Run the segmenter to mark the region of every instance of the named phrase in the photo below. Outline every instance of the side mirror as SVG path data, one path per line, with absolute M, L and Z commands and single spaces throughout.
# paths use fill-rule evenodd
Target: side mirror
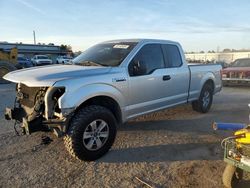
M 129 72 L 130 76 L 138 76 L 147 74 L 147 70 L 146 63 L 143 61 L 136 60 L 138 61 L 133 60 L 129 66 Z

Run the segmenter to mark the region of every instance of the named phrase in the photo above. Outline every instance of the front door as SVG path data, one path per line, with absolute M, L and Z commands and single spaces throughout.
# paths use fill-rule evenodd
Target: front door
M 169 78 L 168 77 L 161 46 L 160 44 L 145 44 L 139 51 L 130 63 L 129 66 L 129 105 L 127 108 L 127 114 L 128 118 L 129 118 L 157 109 L 159 109 L 167 105 L 167 92 L 166 90 L 168 83 Z M 133 71 L 137 68 L 141 70 Z

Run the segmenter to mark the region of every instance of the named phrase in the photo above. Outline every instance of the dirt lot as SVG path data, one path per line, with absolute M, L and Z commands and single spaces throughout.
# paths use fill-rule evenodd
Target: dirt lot
M 82 162 L 71 158 L 66 151 L 63 144 L 62 139 L 58 139 L 51 134 L 39 133 L 35 133 L 30 136 L 15 136 L 13 129 L 13 123 L 5 121 L 2 115 L 0 121 L 0 187 L 117 187 L 143 187 L 143 184 L 139 182 L 136 178 L 137 177 L 154 187 L 222 187 L 221 176 L 225 166 L 223 160 L 223 153 L 220 147 L 220 140 L 231 133 L 223 131 L 217 132 L 212 131 L 211 124 L 214 121 L 237 122 L 247 123 L 249 111 L 247 105 L 250 101 L 250 88 L 224 88 L 222 92 L 214 96 L 214 104 L 211 110 L 208 114 L 202 114 L 192 111 L 191 106 L 187 105 L 164 111 L 139 118 L 120 127 L 119 128 L 115 144 L 110 152 L 102 158 L 95 162 Z M 0 113 L 3 114 L 4 107 L 7 105 L 12 106 L 14 98 L 14 89 L 13 85 L 0 85 Z M 42 135 L 48 135 L 53 141 L 46 145 L 41 142 Z M 245 181 L 241 183 L 241 187 L 250 187 L 248 180 L 249 178 L 245 176 Z

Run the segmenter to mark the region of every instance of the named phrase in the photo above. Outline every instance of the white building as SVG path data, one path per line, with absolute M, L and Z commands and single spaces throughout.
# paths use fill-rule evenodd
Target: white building
M 214 60 L 219 61 L 223 61 L 227 63 L 230 63 L 237 59 L 242 58 L 250 58 L 250 51 L 248 52 L 228 52 L 210 53 L 185 53 L 186 59 L 192 60 L 203 61 L 212 61 Z

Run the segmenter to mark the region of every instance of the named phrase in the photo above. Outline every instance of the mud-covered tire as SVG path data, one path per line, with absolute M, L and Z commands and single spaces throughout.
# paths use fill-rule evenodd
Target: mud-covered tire
M 243 174 L 243 170 L 239 168 L 237 168 L 234 166 L 230 164 L 227 164 L 227 165 L 223 173 L 222 179 L 223 185 L 227 188 L 232 188 L 237 187 L 237 185 L 242 178 Z
M 198 100 L 192 102 L 192 106 L 193 110 L 203 113 L 204 113 L 208 112 L 211 107 L 213 99 L 213 86 L 211 84 L 207 83 L 203 86 L 203 88 L 202 89 Z
M 8 81 L 3 79 L 3 76 L 9 72 L 16 70 L 16 67 L 10 63 L 6 61 L 0 61 L 0 84 L 10 83 Z
M 104 107 L 95 105 L 84 107 L 77 112 L 72 118 L 70 122 L 68 131 L 64 139 L 65 146 L 69 153 L 74 157 L 81 160 L 88 161 L 92 161 L 97 159 L 101 157 L 108 152 L 111 147 L 112 146 L 116 136 L 116 120 L 114 116 L 111 111 Z M 88 149 L 86 145 L 86 137 L 84 140 L 84 136 L 86 133 L 86 129 L 95 121 L 104 121 L 108 127 L 106 128 L 108 133 L 105 141 L 102 146 L 98 149 L 94 150 Z M 97 148 L 97 144 L 98 146 L 96 139 L 95 142 Z M 97 122 L 96 125 L 97 127 Z M 92 139 L 94 138 L 89 138 Z

